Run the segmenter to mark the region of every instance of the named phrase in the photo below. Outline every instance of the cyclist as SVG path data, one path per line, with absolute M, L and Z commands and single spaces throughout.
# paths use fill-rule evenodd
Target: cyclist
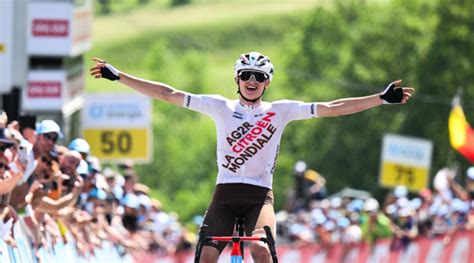
M 263 229 L 264 224 L 270 226 L 275 236 L 276 224 L 273 203 L 272 178 L 279 149 L 280 139 L 284 128 L 289 121 L 352 114 L 384 104 L 405 103 L 410 99 L 413 88 L 398 87 L 402 80 L 392 82 L 382 92 L 368 96 L 342 99 L 329 102 L 317 102 L 307 103 L 299 101 L 285 100 L 268 102 L 261 100 L 274 75 L 274 68 L 268 57 L 258 52 L 249 52 L 241 55 L 235 63 L 234 73 L 239 99 L 233 100 L 217 95 L 198 95 L 178 90 L 164 83 L 141 79 L 121 71 L 100 59 L 94 58 L 95 66 L 91 68 L 91 75 L 96 78 L 104 78 L 119 82 L 155 99 L 161 100 L 208 115 L 215 121 L 217 132 L 217 150 L 218 172 L 216 186 L 211 202 L 205 215 L 203 223 L 209 226 L 207 234 L 214 236 L 227 236 L 232 235 L 235 217 L 246 217 L 245 225 L 246 235 L 265 237 Z M 202 249 L 201 262 L 216 262 L 226 243 L 210 242 Z M 267 247 L 259 242 L 252 242 L 249 247 L 255 262 L 270 262 L 271 258 Z

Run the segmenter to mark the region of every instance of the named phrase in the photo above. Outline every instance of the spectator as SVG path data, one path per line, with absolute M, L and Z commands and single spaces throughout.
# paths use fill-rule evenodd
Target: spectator
M 406 250 L 413 239 L 414 240 L 418 235 L 418 230 L 417 223 L 415 217 L 414 210 L 407 205 L 400 208 L 398 211 L 396 220 L 392 224 L 392 231 L 394 234 L 392 241 L 391 248 L 394 250 L 400 250 L 398 249 Z
M 361 215 L 361 221 L 362 239 L 368 243 L 373 244 L 376 240 L 384 238 L 391 238 L 392 236 L 390 221 L 384 214 L 379 212 L 379 204 L 377 200 L 373 198 L 370 198 L 366 200 L 363 211 L 366 212 Z

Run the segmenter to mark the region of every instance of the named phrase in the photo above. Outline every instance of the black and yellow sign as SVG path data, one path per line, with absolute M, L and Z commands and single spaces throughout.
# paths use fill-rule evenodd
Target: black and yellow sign
M 407 187 L 410 191 L 418 191 L 428 186 L 429 172 L 426 167 L 422 167 L 403 164 L 388 162 L 384 162 L 382 165 L 382 169 L 380 179 L 380 184 L 385 187 L 395 187 L 399 185 L 403 185 Z
M 150 142 L 149 129 L 145 128 L 128 128 L 101 129 L 89 128 L 84 130 L 84 138 L 88 141 L 91 146 L 91 154 L 103 160 L 112 159 L 121 159 L 123 158 L 139 160 L 145 160 L 149 159 L 149 144 Z

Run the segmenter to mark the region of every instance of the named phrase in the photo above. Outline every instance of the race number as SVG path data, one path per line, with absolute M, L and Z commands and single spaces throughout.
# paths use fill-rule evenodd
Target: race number
M 91 146 L 91 154 L 101 159 L 125 159 L 146 160 L 149 158 L 148 145 L 150 139 L 148 129 L 144 128 L 128 129 L 84 129 L 84 136 Z
M 418 191 L 426 187 L 428 182 L 429 172 L 427 168 L 389 162 L 385 162 L 382 167 L 380 182 L 382 186 L 387 187 L 395 187 L 399 185 L 403 185 L 407 187 L 410 191 Z

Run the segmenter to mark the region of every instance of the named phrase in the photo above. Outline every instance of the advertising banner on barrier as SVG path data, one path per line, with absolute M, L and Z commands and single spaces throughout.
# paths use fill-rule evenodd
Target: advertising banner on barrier
M 13 31 L 13 0 L 2 0 L 0 3 L 0 23 L 1 27 L 0 34 L 0 93 L 9 92 L 12 87 L 12 71 L 13 47 Z
M 83 0 L 79 6 L 75 1 L 54 1 L 50 2 L 36 1 L 29 2 L 29 15 L 28 22 L 29 26 L 28 33 L 28 54 L 33 55 L 43 55 L 74 56 L 83 53 L 91 48 L 92 5 L 90 0 Z
M 474 241 L 474 232 L 471 231 L 467 232 L 458 233 L 448 245 L 444 245 L 442 236 L 434 239 L 421 238 L 413 242 L 404 250 L 392 250 L 390 247 L 391 240 L 384 240 L 376 242 L 373 247 L 366 244 L 343 245 L 339 243 L 328 248 L 324 248 L 316 244 L 312 245 L 297 246 L 285 245 L 277 246 L 278 261 L 282 263 L 323 263 L 327 262 L 392 263 L 403 263 L 408 262 L 413 263 L 436 262 L 442 263 L 447 262 L 465 263 L 474 262 L 474 252 L 471 248 Z M 189 252 L 173 256 L 156 256 L 150 255 L 136 258 L 135 262 L 170 262 L 168 263 L 194 262 L 194 254 Z M 218 262 L 230 262 L 230 250 L 226 249 L 221 255 Z M 249 263 L 253 262 L 247 246 L 245 253 L 245 262 Z

